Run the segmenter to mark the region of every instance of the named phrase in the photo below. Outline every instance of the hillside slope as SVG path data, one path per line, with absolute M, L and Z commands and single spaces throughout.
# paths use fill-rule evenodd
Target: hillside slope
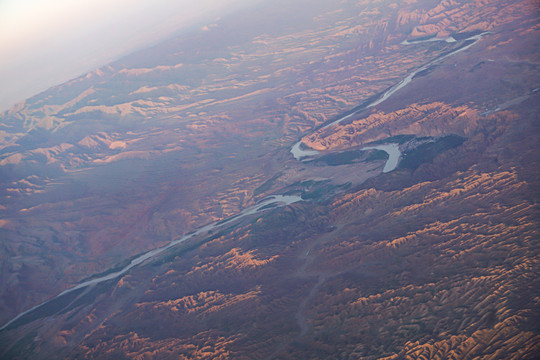
M 223 19 L 190 36 L 173 40 L 125 58 L 21 103 L 0 116 L 0 197 L 0 319 L 3 325 L 22 312 L 43 303 L 0 330 L 0 359 L 227 359 L 276 358 L 285 359 L 533 359 L 540 350 L 539 268 L 540 134 L 539 127 L 540 37 L 538 5 L 532 1 L 408 1 L 398 5 L 390 2 L 347 1 L 337 4 L 298 0 Z M 216 225 L 114 277 L 63 295 L 57 295 L 90 277 L 100 278 L 126 267 L 130 260 L 215 221 Z M 289 206 L 270 206 L 248 215 L 235 215 L 275 193 L 302 197 Z M 396 144 L 402 153 L 397 169 L 382 173 L 388 154 L 362 149 L 375 143 Z M 294 159 L 289 150 L 297 140 L 319 153 L 301 161 Z M 386 98 L 389 89 L 425 65 L 406 85 Z

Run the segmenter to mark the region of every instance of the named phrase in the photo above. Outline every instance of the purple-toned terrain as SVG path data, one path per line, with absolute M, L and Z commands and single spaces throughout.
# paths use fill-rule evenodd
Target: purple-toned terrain
M 540 78 L 540 9 L 534 0 L 455 1 L 415 0 L 401 2 L 298 0 L 267 2 L 216 20 L 215 24 L 160 43 L 39 94 L 0 114 L 0 359 L 534 359 L 540 351 L 539 270 L 540 130 L 538 121 Z

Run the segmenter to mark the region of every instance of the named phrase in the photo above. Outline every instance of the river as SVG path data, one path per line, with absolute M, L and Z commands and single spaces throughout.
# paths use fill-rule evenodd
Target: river
M 420 67 L 409 74 L 399 82 L 391 87 L 375 100 L 365 106 L 334 121 L 321 127 L 321 129 L 325 129 L 331 126 L 336 125 L 367 109 L 373 108 L 385 101 L 398 91 L 410 83 L 417 74 L 446 59 L 460 52 L 467 50 L 478 42 L 487 32 L 468 37 L 463 41 L 463 45 L 448 53 L 438 57 Z M 377 147 L 370 147 L 385 151 L 389 154 L 389 158 L 384 168 L 383 172 L 387 172 L 392 171 L 396 167 L 401 155 L 397 144 L 390 144 Z M 317 156 L 320 152 L 312 149 L 302 149 L 302 142 L 301 140 L 294 144 L 290 151 L 295 159 L 300 161 L 304 158 Z M 446 38 L 435 38 L 411 42 L 403 41 L 402 45 L 409 45 L 437 41 L 445 41 L 451 43 L 457 41 L 452 37 Z M 396 159 L 397 152 L 398 154 Z
M 412 72 L 399 82 L 388 89 L 382 95 L 372 102 L 358 110 L 352 113 L 342 117 L 322 127 L 325 128 L 338 124 L 347 119 L 360 112 L 378 105 L 385 101 L 398 91 L 410 83 L 417 74 L 442 61 L 460 52 L 467 50 L 478 42 L 486 33 L 475 35 L 464 40 L 464 44 L 456 49 L 446 54 L 442 55 L 427 63 Z M 416 43 L 425 42 L 429 42 L 429 40 L 423 40 Z M 471 43 L 466 44 L 467 40 Z
M 397 166 L 402 153 L 399 149 L 399 145 L 395 143 L 391 143 L 389 144 L 385 144 L 367 147 L 362 148 L 361 150 L 372 150 L 372 149 L 384 151 L 388 153 L 389 157 L 383 169 L 383 173 L 387 173 L 394 170 Z
M 303 142 L 299 141 L 298 142 L 294 144 L 290 152 L 291 152 L 294 158 L 299 161 L 303 158 L 306 157 L 315 156 L 319 154 L 319 151 L 314 150 L 310 149 L 309 150 L 305 150 L 301 148 L 302 143 Z
M 455 37 L 450 36 L 449 37 L 443 38 L 432 37 L 432 38 L 421 40 L 413 40 L 411 41 L 405 40 L 399 44 L 403 45 L 415 45 L 430 42 L 434 42 L 443 41 L 449 43 L 453 43 L 458 41 L 454 38 Z
M 134 267 L 162 253 L 168 249 L 185 241 L 195 236 L 203 234 L 250 215 L 270 209 L 267 205 L 275 204 L 278 206 L 286 206 L 303 200 L 300 196 L 290 195 L 272 195 L 257 204 L 247 208 L 241 212 L 224 220 L 206 225 L 191 233 L 185 235 L 178 239 L 176 239 L 164 246 L 147 252 L 135 258 L 126 266 L 118 271 L 99 277 L 85 281 L 77 285 L 65 290 L 56 296 L 21 313 L 1 327 L 0 331 L 4 329 L 25 315 L 30 313 L 53 300 L 74 291 L 120 277 Z
M 71 288 L 65 290 L 56 296 L 21 313 L 1 327 L 0 331 L 3 330 L 26 314 L 28 314 L 55 299 L 79 289 L 117 278 L 141 263 L 162 253 L 166 250 L 187 240 L 197 235 L 205 233 L 242 218 L 267 209 L 266 206 L 274 203 L 280 206 L 285 206 L 303 200 L 298 196 L 273 195 L 253 206 L 247 208 L 238 214 L 230 217 L 226 220 L 209 224 L 200 228 L 196 231 L 185 235 L 178 239 L 174 240 L 162 247 L 147 252 L 134 259 L 126 266 L 120 270 L 106 275 L 83 282 Z M 465 50 L 477 43 L 485 33 L 466 38 L 465 41 L 472 41 L 471 43 L 464 45 L 451 52 L 440 56 L 417 69 L 408 75 L 398 83 L 387 90 L 378 98 L 364 107 L 352 113 L 346 115 L 324 126 L 325 128 L 338 124 L 343 121 L 364 110 L 378 105 L 386 100 L 399 90 L 411 82 L 415 75 L 427 69 L 431 66 L 449 57 Z M 389 158 L 386 163 L 383 172 L 390 172 L 396 168 L 401 154 L 397 144 L 386 144 L 362 148 L 362 150 L 376 149 L 385 151 L 389 154 Z M 316 156 L 320 152 L 310 149 L 301 149 L 301 140 L 292 147 L 291 152 L 296 160 L 300 160 L 304 157 Z M 428 40 L 408 43 L 402 45 L 407 45 L 424 42 L 439 41 L 438 40 Z M 451 42 L 450 38 L 444 41 Z

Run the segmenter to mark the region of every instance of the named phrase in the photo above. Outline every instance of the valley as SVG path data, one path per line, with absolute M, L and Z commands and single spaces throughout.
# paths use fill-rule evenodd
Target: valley
M 121 359 L 296 358 L 428 359 L 532 359 L 539 349 L 538 274 L 539 131 L 537 118 L 540 55 L 537 5 L 530 1 L 411 1 L 403 4 L 363 1 L 334 3 L 297 1 L 279 6 L 262 5 L 251 13 L 219 20 L 211 29 L 160 44 L 49 90 L 1 114 L 0 264 L 2 268 L 0 292 L 0 358 Z M 310 8 L 299 16 L 297 8 Z

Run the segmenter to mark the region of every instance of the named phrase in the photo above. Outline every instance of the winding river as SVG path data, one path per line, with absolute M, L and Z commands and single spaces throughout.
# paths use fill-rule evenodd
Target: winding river
M 256 204 L 247 208 L 241 212 L 224 220 L 206 225 L 193 232 L 174 240 L 162 247 L 147 252 L 133 259 L 129 264 L 118 271 L 99 277 L 85 281 L 75 286 L 65 290 L 56 296 L 21 313 L 0 327 L 0 331 L 5 329 L 19 319 L 46 304 L 71 292 L 117 278 L 124 274 L 134 267 L 195 236 L 203 234 L 245 217 L 270 208 L 289 205 L 303 200 L 300 196 L 273 195 Z M 465 39 L 464 44 L 451 52 L 440 56 L 415 70 L 398 83 L 391 87 L 375 100 L 367 105 L 322 127 L 326 128 L 338 124 L 362 111 L 379 105 L 413 80 L 414 76 L 445 59 L 469 48 L 478 42 L 486 32 Z M 383 170 L 384 174 L 396 168 L 401 155 L 398 144 L 387 144 L 365 147 L 361 150 L 368 150 L 375 149 L 385 151 L 390 155 Z M 304 158 L 319 155 L 318 151 L 311 149 L 302 149 L 302 143 L 300 139 L 290 150 L 295 159 L 300 161 Z M 410 45 L 425 42 L 439 41 L 454 42 L 452 37 L 444 39 L 430 39 L 414 42 L 403 42 L 402 45 Z M 269 206 L 275 204 L 277 206 Z
M 1 327 L 0 332 L 25 315 L 28 314 L 53 300 L 77 290 L 98 284 L 110 280 L 117 278 L 124 274 L 134 267 L 162 253 L 168 249 L 198 235 L 200 235 L 216 229 L 250 215 L 280 206 L 286 206 L 303 200 L 300 196 L 288 195 L 272 195 L 253 206 L 246 208 L 241 212 L 226 219 L 218 222 L 214 222 L 204 226 L 193 232 L 185 235 L 178 239 L 172 241 L 164 246 L 147 252 L 135 258 L 126 266 L 118 271 L 83 282 L 75 286 L 65 290 L 56 296 L 21 313 Z M 273 203 L 277 206 L 270 207 Z
M 361 150 L 381 150 L 387 152 L 389 156 L 388 160 L 387 160 L 383 169 L 383 173 L 387 173 L 393 171 L 397 167 L 401 154 L 399 147 L 399 144 L 393 143 L 385 144 L 367 147 L 362 148 Z
M 398 91 L 410 83 L 417 74 L 428 69 L 432 66 L 456 54 L 468 49 L 477 43 L 488 32 L 486 32 L 469 37 L 463 40 L 463 44 L 454 50 L 438 57 L 420 67 L 409 74 L 399 82 L 391 87 L 375 100 L 359 109 L 321 127 L 323 129 L 336 125 L 367 109 L 373 108 L 385 101 Z M 388 144 L 364 148 L 362 150 L 376 149 L 386 151 L 390 156 L 382 172 L 390 172 L 396 168 L 401 154 L 397 144 Z M 301 140 L 294 144 L 290 151 L 296 160 L 301 161 L 305 158 L 313 157 L 319 155 L 319 151 L 311 149 L 302 149 L 302 142 Z M 444 41 L 450 43 L 457 42 L 452 36 L 447 38 L 434 38 L 423 40 L 410 42 L 406 41 L 402 42 L 403 45 L 410 45 L 438 41 Z
M 432 42 L 445 41 L 443 42 L 452 43 L 457 42 L 457 41 L 454 37 L 450 36 L 449 37 L 443 38 L 432 37 L 432 38 L 421 40 L 413 40 L 411 41 L 405 40 L 399 44 L 403 45 L 415 45 L 423 43 Z
M 412 72 L 399 82 L 392 86 L 376 99 L 372 102 L 352 113 L 342 117 L 322 127 L 323 129 L 338 124 L 347 119 L 365 110 L 376 106 L 387 100 L 389 98 L 395 93 L 410 83 L 417 74 L 446 59 L 456 54 L 468 49 L 477 43 L 486 33 L 475 35 L 465 39 L 463 45 L 448 53 L 442 55 L 425 64 Z M 425 40 L 421 42 L 428 42 L 431 40 Z
M 401 156 L 401 152 L 399 149 L 399 145 L 395 143 L 388 143 L 390 144 L 385 144 L 374 146 L 365 147 L 359 150 L 381 150 L 386 152 L 389 156 L 382 173 L 386 173 L 392 171 L 397 167 L 399 160 Z M 319 155 L 320 151 L 312 150 L 313 149 L 305 150 L 301 148 L 302 142 L 300 141 L 295 144 L 291 150 L 291 152 L 296 160 L 300 161 L 304 158 L 308 158 Z
M 303 142 L 299 141 L 298 142 L 294 144 L 291 150 L 291 152 L 294 158 L 299 161 L 303 158 L 307 157 L 316 156 L 319 154 L 319 151 L 314 150 L 310 149 L 309 150 L 305 150 L 301 148 Z

